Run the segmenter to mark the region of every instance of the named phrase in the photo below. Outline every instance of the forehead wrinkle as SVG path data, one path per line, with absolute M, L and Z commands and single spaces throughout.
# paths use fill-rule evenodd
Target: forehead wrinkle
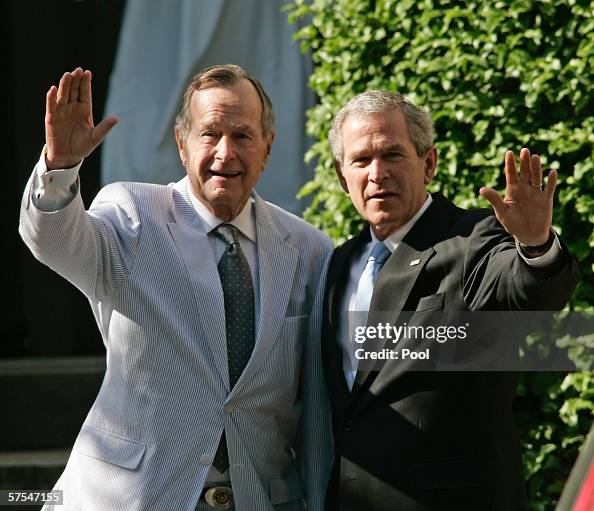
M 253 129 L 250 125 L 243 122 L 235 122 L 231 121 L 231 127 L 234 129 L 245 131 L 250 131 Z
M 223 117 L 222 119 L 218 120 L 212 120 L 210 117 L 212 116 L 205 116 L 208 118 L 204 119 L 204 118 L 198 122 L 198 129 L 208 129 L 215 130 L 223 126 L 229 127 L 234 130 L 248 131 L 252 131 L 252 127 L 248 124 L 241 121 L 236 121 L 227 117 Z
M 406 150 L 405 146 L 401 144 L 398 142 L 392 142 L 394 143 L 389 143 L 385 144 L 379 143 L 377 149 L 379 151 L 383 153 L 390 152 L 403 152 Z
M 361 154 L 377 153 L 384 154 L 391 152 L 405 152 L 407 147 L 397 142 L 384 142 L 380 140 L 378 141 L 373 140 L 368 143 L 363 141 L 353 146 L 351 150 L 348 150 L 346 154 L 351 157 L 355 157 Z
M 412 143 L 404 115 L 398 110 L 391 110 L 386 112 L 374 112 L 367 115 L 352 114 L 346 118 L 342 126 L 341 132 L 343 144 L 346 152 L 347 148 L 345 144 L 345 140 L 351 138 L 349 142 L 352 148 L 354 137 L 356 142 L 360 142 L 360 147 L 368 147 L 375 150 L 383 144 L 394 145 L 394 149 L 406 151 L 408 145 Z
M 240 103 L 232 104 L 229 102 L 224 103 L 210 102 L 204 100 L 202 104 L 198 101 L 192 105 L 191 112 L 194 117 L 201 117 L 201 122 L 218 122 L 232 120 L 235 122 L 241 122 L 240 119 L 250 115 L 249 109 L 244 105 Z

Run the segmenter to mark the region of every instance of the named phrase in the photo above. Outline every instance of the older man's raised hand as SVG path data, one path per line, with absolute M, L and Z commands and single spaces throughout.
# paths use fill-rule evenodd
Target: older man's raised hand
M 58 87 L 52 86 L 47 93 L 46 98 L 45 132 L 46 136 L 46 161 L 48 169 L 68 168 L 77 164 L 94 150 L 118 121 L 117 117 L 113 116 L 106 117 L 95 127 L 92 112 L 91 71 L 78 67 L 74 71 L 64 73 Z
M 505 157 L 506 190 L 503 200 L 493 188 L 483 187 L 478 193 L 490 202 L 494 209 L 495 215 L 504 228 L 524 245 L 537 246 L 545 244 L 549 238 L 553 209 L 553 198 L 557 180 L 557 174 L 554 169 L 549 172 L 546 185 L 543 190 L 543 174 L 539 155 L 531 155 L 527 148 L 523 148 L 520 152 L 520 170 L 518 176 L 515 157 L 512 151 L 507 151 Z

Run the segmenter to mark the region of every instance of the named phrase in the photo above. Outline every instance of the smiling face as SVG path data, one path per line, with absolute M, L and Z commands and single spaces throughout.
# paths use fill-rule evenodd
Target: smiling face
M 263 170 L 269 154 L 274 134 L 265 139 L 262 128 L 262 108 L 260 99 L 254 86 L 247 80 L 243 79 L 228 88 L 214 87 L 193 91 L 190 104 L 191 126 L 185 139 L 180 130 L 176 128 L 176 136 L 180 157 L 187 172 L 192 193 L 218 218 L 225 221 L 231 221 L 242 210 Z
M 346 118 L 341 129 L 343 153 L 342 163 L 336 169 L 343 188 L 349 194 L 354 205 L 358 211 L 370 224 L 376 236 L 382 240 L 410 220 L 421 207 L 427 196 L 426 185 L 430 183 L 434 175 L 437 153 L 433 146 L 424 155 L 418 156 L 409 135 L 404 115 L 398 109 L 385 112 L 364 115 L 351 115 Z

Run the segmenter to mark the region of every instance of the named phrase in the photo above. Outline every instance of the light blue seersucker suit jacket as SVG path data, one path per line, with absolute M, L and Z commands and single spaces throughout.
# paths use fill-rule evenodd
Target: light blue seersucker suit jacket
M 301 498 L 311 510 L 321 509 L 331 461 L 330 428 L 320 355 L 321 306 L 327 260 L 331 250 L 331 240 L 304 221 L 254 195 L 260 287 L 260 318 L 255 349 L 246 369 L 233 389 L 229 388 L 226 348 L 223 295 L 214 255 L 201 222 L 188 198 L 185 178 L 169 186 L 135 183 L 116 183 L 102 189 L 86 213 L 79 191 L 68 205 L 56 212 L 40 212 L 31 199 L 31 181 L 27 187 L 21 207 L 20 234 L 36 257 L 78 287 L 89 300 L 106 347 L 107 367 L 103 384 L 75 442 L 67 465 L 55 488 L 64 490 L 64 505 L 59 510 L 189 511 L 195 507 L 224 428 L 226 432 L 236 511 L 301 509 Z

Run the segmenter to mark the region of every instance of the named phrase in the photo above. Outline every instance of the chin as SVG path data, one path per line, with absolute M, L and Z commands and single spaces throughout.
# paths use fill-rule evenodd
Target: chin
M 214 204 L 229 205 L 239 201 L 239 194 L 230 189 L 224 188 L 218 188 L 209 193 L 209 198 L 210 202 Z
M 222 193 L 218 194 L 213 194 L 210 198 L 211 200 L 209 201 L 214 208 L 224 210 L 233 211 L 237 213 L 242 209 L 246 202 L 248 197 L 242 197 L 244 196 L 239 194 L 233 193 Z
M 391 224 L 395 222 L 395 218 L 390 213 L 381 211 L 375 211 L 370 213 L 367 217 L 368 222 L 380 228 L 385 225 Z

